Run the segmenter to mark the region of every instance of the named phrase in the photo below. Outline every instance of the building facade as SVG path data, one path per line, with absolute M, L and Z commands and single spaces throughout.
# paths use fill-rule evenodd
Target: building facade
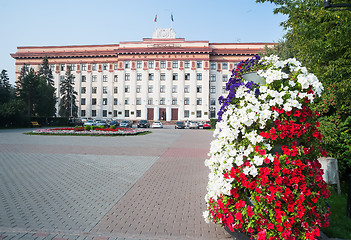
M 75 78 L 74 82 L 77 95 L 78 116 L 83 117 L 100 119 L 157 120 L 206 120 L 212 118 L 216 118 L 219 107 L 218 98 L 222 95 L 226 95 L 225 85 L 231 76 L 231 71 L 240 62 L 264 50 L 266 44 L 271 47 L 272 43 L 209 43 L 209 41 L 187 41 L 183 38 L 176 38 L 173 29 L 156 29 L 152 38 L 145 38 L 141 41 L 135 42 L 122 42 L 112 45 L 18 47 L 16 53 L 11 55 L 16 61 L 16 80 L 24 63 L 38 71 L 44 57 L 47 56 L 53 74 L 58 100 L 60 99 L 60 81 L 65 78 L 66 69 L 70 67 Z

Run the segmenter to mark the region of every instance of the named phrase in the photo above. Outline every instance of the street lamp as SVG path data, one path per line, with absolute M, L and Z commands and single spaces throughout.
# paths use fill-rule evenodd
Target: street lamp
M 324 0 L 324 8 L 327 10 L 334 11 L 351 10 L 351 3 L 342 3 L 332 4 L 332 0 Z

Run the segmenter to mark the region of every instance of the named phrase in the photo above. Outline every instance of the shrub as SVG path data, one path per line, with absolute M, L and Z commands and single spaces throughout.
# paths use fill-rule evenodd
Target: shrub
M 89 131 L 93 128 L 89 125 L 87 125 L 83 128 L 87 131 Z
M 218 121 L 218 119 L 212 118 L 210 120 L 211 129 L 215 129 L 216 127 L 216 125 Z
M 112 129 L 116 129 L 116 127 L 117 126 L 113 125 L 109 127 Z

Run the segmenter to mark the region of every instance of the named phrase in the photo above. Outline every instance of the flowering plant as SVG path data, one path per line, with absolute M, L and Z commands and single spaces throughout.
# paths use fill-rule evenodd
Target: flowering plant
M 322 136 L 318 129 L 320 124 L 317 120 L 318 112 L 312 111 L 310 107 L 316 97 L 320 96 L 323 87 L 315 75 L 311 74 L 295 59 L 280 60 L 276 55 L 262 58 L 258 56 L 239 63 L 228 82 L 226 87 L 229 92 L 228 97 L 219 99 L 222 105 L 219 114 L 219 118 L 214 135 L 216 139 L 211 142 L 210 157 L 204 164 L 210 168 L 206 199 L 208 209 L 204 213 L 204 217 L 207 222 L 212 222 L 222 225 L 231 231 L 246 232 L 256 239 L 315 239 L 320 236 L 319 228 L 329 226 L 329 209 L 326 204 L 325 200 L 330 194 L 322 177 L 323 171 L 317 157 L 321 155 L 326 156 L 325 151 L 319 146 Z M 243 74 L 254 71 L 265 80 L 265 85 L 243 80 Z
M 78 127 L 73 128 L 71 127 L 61 128 L 41 129 L 38 129 L 31 132 L 28 134 L 49 135 L 84 135 L 89 136 L 87 135 L 96 136 L 110 136 L 131 135 L 137 135 L 142 133 L 146 133 L 149 131 L 147 130 L 138 129 L 132 128 L 113 128 L 115 129 L 107 128 L 105 129 L 97 128 L 93 130 L 86 130 L 82 127 Z

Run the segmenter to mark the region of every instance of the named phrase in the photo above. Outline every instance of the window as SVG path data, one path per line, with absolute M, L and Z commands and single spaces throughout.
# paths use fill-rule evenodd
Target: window
M 92 117 L 96 117 L 96 110 L 92 110 Z
M 154 67 L 154 61 L 148 61 L 148 67 L 149 69 L 153 69 Z
M 178 74 L 177 73 L 173 73 L 172 81 L 173 80 L 178 80 Z
M 161 69 L 165 69 L 166 67 L 166 61 L 161 61 L 160 63 L 160 67 Z
M 76 64 L 70 64 L 70 67 L 71 71 L 76 71 Z
M 130 61 L 125 61 L 124 64 L 125 69 L 129 69 L 130 67 Z
M 136 105 L 141 105 L 141 98 L 136 98 Z
M 61 82 L 65 80 L 65 76 L 60 76 L 60 80 Z
M 55 71 L 55 64 L 50 64 L 49 67 L 51 71 Z
M 142 61 L 137 61 L 137 68 L 140 69 L 142 68 Z
M 160 93 L 164 93 L 165 91 L 165 85 L 161 85 L 160 88 Z
M 75 76 L 73 74 L 71 81 L 73 84 L 75 81 Z
M 185 118 L 189 118 L 189 110 L 184 110 L 184 116 Z
M 153 98 L 148 98 L 148 105 L 153 105 Z
M 202 98 L 197 98 L 197 105 L 202 105 Z
M 86 93 L 86 87 L 82 87 L 81 89 L 81 93 L 84 94 Z
M 81 117 L 85 117 L 86 113 L 86 110 L 81 110 Z
M 154 80 L 154 74 L 153 73 L 149 73 L 148 76 L 148 80 L 150 81 Z
M 114 87 L 114 94 L 117 94 L 118 92 L 118 87 Z
M 184 105 L 189 105 L 189 98 L 184 98 Z
M 107 117 L 107 110 L 103 110 L 103 117 Z
M 190 61 L 184 61 L 184 68 L 190 68 Z
M 139 93 L 141 92 L 141 85 L 137 85 L 136 88 L 136 92 Z
M 184 93 L 189 93 L 190 87 L 189 85 L 185 85 L 184 88 Z
M 103 86 L 103 94 L 107 94 L 107 87 L 105 86 Z
M 105 63 L 103 65 L 103 70 L 108 70 L 108 65 L 109 64 Z
M 143 74 L 139 73 L 137 75 L 137 81 L 141 81 L 142 79 L 142 75 Z
M 202 93 L 202 87 L 203 86 L 199 85 L 197 87 L 197 93 Z
M 216 63 L 215 62 L 211 62 L 210 67 L 211 70 L 216 70 Z
M 160 105 L 165 105 L 165 98 L 161 98 L 160 101 Z
M 92 82 L 96 82 L 97 80 L 97 76 L 96 75 L 92 75 Z
M 201 118 L 202 112 L 201 110 L 197 110 L 196 113 L 197 118 Z
M 130 74 L 128 73 L 126 74 L 125 75 L 125 81 L 129 81 L 130 79 Z
M 166 74 L 165 73 L 161 73 L 160 76 L 160 80 L 163 81 L 166 79 Z
M 148 87 L 148 93 L 153 93 L 153 87 L 154 86 L 150 85 Z
M 210 118 L 216 118 L 216 111 L 210 111 Z
M 197 61 L 196 64 L 197 69 L 198 68 L 202 68 L 202 61 Z
M 190 73 L 185 73 L 185 80 L 190 80 Z
M 129 110 L 125 110 L 125 117 L 129 117 Z
M 210 77 L 210 82 L 215 82 L 216 80 L 216 75 L 215 74 L 211 74 Z
M 81 64 L 81 69 L 82 71 L 86 71 L 86 69 L 87 65 L 85 64 Z
M 107 105 L 107 98 L 103 98 L 103 105 Z
M 92 87 L 92 93 L 95 94 L 97 93 L 97 87 Z
M 177 105 L 177 98 L 172 98 L 172 105 Z
M 96 71 L 97 68 L 97 64 L 93 63 L 95 64 L 92 64 L 92 71 Z
M 216 105 L 216 102 L 215 98 L 211 98 L 210 101 L 210 105 L 213 105 L 211 106 Z
M 118 70 L 118 64 L 116 62 L 114 65 L 114 70 Z
M 216 93 L 216 87 L 214 86 L 210 86 L 210 93 Z
M 107 82 L 107 75 L 103 75 L 103 82 Z
M 129 105 L 129 98 L 125 98 L 125 105 Z
M 223 75 L 222 78 L 222 79 L 223 82 L 227 82 L 228 80 L 228 76 L 227 75 Z
M 222 63 L 222 68 L 223 70 L 227 70 L 228 68 L 228 63 Z
M 172 86 L 172 93 L 177 93 L 177 86 L 175 85 L 176 86 Z
M 136 110 L 136 117 L 141 117 L 141 110 Z
M 173 61 L 172 64 L 172 68 L 178 68 L 178 61 Z
M 125 88 L 125 93 L 129 93 L 130 89 L 129 85 L 126 85 Z
M 96 102 L 96 98 L 92 98 L 92 105 L 96 105 L 97 101 Z
M 81 98 L 81 105 L 85 105 L 86 103 L 86 99 L 85 98 Z
M 83 75 L 81 77 L 81 82 L 86 82 L 86 77 L 87 76 Z
M 226 86 L 222 86 L 222 93 L 226 93 Z
M 118 112 L 119 111 L 115 110 L 113 112 L 113 117 L 117 117 L 118 116 Z
M 197 80 L 202 80 L 202 73 L 197 73 Z
M 65 64 L 60 64 L 60 69 L 61 71 L 65 71 Z
M 118 99 L 116 98 L 114 98 L 114 105 L 117 105 L 118 103 Z
M 114 82 L 117 82 L 118 80 L 118 75 L 114 75 Z

